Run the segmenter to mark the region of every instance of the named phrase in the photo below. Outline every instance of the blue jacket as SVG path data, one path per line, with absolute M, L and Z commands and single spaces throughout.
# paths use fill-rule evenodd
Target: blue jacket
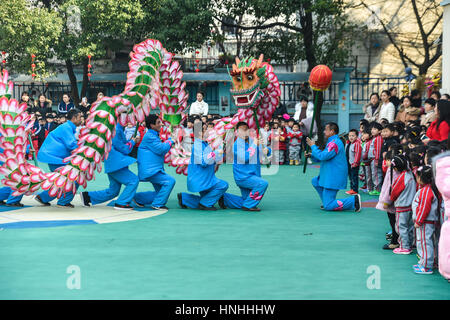
M 76 127 L 74 123 L 70 121 L 68 121 L 63 124 L 59 126 L 48 134 L 38 152 L 37 160 L 41 162 L 58 165 L 64 165 L 63 159 L 70 156 L 71 152 L 78 147 L 76 137 L 75 138 Z
M 138 151 L 138 155 L 137 159 L 138 163 L 138 171 L 139 179 L 143 181 L 159 172 L 164 172 L 164 158 L 166 153 L 170 150 L 173 140 L 169 138 L 165 143 L 161 142 L 159 135 L 159 133 L 152 129 L 149 129 L 142 140 L 139 146 Z
M 207 142 L 196 138 L 192 146 L 190 162 L 188 166 L 187 187 L 189 192 L 201 192 L 209 189 L 219 182 L 215 175 L 215 159 L 218 155 L 214 152 Z
M 344 146 L 338 135 L 335 135 L 328 138 L 326 146 L 324 150 L 320 150 L 316 145 L 311 146 L 312 152 L 312 157 L 314 161 L 321 161 L 319 179 L 319 186 L 329 189 L 345 189 L 347 186 L 348 168 Z
M 58 106 L 58 112 L 62 114 L 67 114 L 70 109 L 71 111 L 71 109 L 76 107 L 74 105 L 71 101 L 67 106 L 63 100 Z
M 124 127 L 117 123 L 116 128 L 116 133 L 112 141 L 112 147 L 107 159 L 104 161 L 105 167 L 105 173 L 110 173 L 128 167 L 131 163 L 137 162 L 135 158 L 128 156 L 135 144 L 134 140 L 129 141 L 125 138 Z
M 234 177 L 236 182 L 242 181 L 248 179 L 249 177 L 256 176 L 261 177 L 261 173 L 260 158 L 261 147 L 255 145 L 251 139 L 247 143 L 243 138 L 238 137 L 234 143 L 233 148 L 234 161 L 233 164 L 233 171 Z M 270 156 L 270 147 L 269 152 L 268 156 Z

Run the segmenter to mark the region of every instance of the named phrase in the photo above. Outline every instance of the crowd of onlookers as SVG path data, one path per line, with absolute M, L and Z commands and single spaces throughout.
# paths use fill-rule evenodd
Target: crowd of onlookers
M 31 117 L 34 123 L 31 133 L 31 137 L 33 148 L 36 154 L 43 143 L 49 132 L 50 132 L 67 121 L 66 114 L 75 106 L 69 94 L 65 92 L 62 97 L 62 101 L 58 105 L 55 111 L 52 105 L 52 101 L 47 98 L 44 94 L 39 94 L 37 99 L 32 99 L 28 93 L 29 92 L 23 91 L 21 97 L 21 103 L 26 103 L 28 107 L 26 110 Z M 76 108 L 83 112 L 83 122 L 81 126 L 77 127 L 77 131 L 84 127 L 84 121 L 89 115 L 89 111 L 91 106 L 88 102 L 86 97 L 83 97 L 80 104 Z M 99 92 L 96 99 L 100 99 L 103 97 L 103 93 Z M 29 158 L 31 158 L 33 154 L 29 153 Z
M 442 197 L 435 184 L 435 176 L 433 172 L 433 159 L 449 149 L 450 117 L 450 103 L 448 94 L 441 95 L 437 90 L 424 100 L 416 89 L 400 99 L 396 97 L 396 89 L 381 91 L 381 96 L 374 92 L 370 97 L 370 101 L 363 109 L 365 115 L 358 128 L 350 130 L 346 146 L 347 162 L 351 189 L 346 192 L 352 195 L 363 191 L 378 198 L 377 209 L 386 211 L 391 229 L 386 235 L 388 242 L 382 249 L 391 250 L 396 254 L 411 254 L 415 248 L 419 259 L 418 264 L 413 266 L 414 272 L 421 274 L 430 274 L 437 265 L 437 251 L 441 227 L 446 219 Z M 359 188 L 360 181 L 364 184 Z

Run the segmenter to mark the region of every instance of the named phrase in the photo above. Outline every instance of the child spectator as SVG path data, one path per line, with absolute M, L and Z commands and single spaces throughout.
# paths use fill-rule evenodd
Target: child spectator
M 392 251 L 396 254 L 409 254 L 412 252 L 413 238 L 413 233 L 414 227 L 412 219 L 412 205 L 416 191 L 416 183 L 413 174 L 408 169 L 408 163 L 406 157 L 398 155 L 391 160 L 391 169 L 400 175 L 394 180 L 390 194 L 391 194 L 391 201 L 393 202 L 396 209 L 396 231 L 399 235 L 399 247 Z M 390 176 L 393 177 L 393 172 Z
M 371 132 L 369 128 L 366 128 L 362 135 L 362 140 L 364 144 L 362 147 L 362 163 L 364 179 L 365 183 L 361 189 L 364 192 L 369 192 L 373 191 L 373 186 L 371 166 L 371 161 L 368 157 L 369 153 L 369 149 L 371 144 L 372 137 L 371 136 Z
M 384 155 L 388 150 L 390 146 L 394 144 L 399 143 L 398 137 L 394 136 L 395 126 L 393 123 L 389 123 L 382 129 L 381 134 L 383 141 L 383 143 L 381 149 L 381 156 L 384 160 Z
M 289 153 L 290 165 L 299 165 L 300 163 L 301 142 L 303 133 L 300 131 L 300 127 L 298 123 L 294 123 L 291 130 L 290 131 L 287 135 L 288 142 L 289 148 Z
M 270 124 L 267 122 L 266 122 L 263 128 L 260 129 L 260 137 L 261 135 L 263 145 L 266 147 L 268 146 L 268 142 L 270 134 Z
M 186 126 L 184 129 L 184 136 L 182 146 L 186 151 L 190 152 L 192 148 L 192 145 L 194 141 L 194 131 L 193 133 L 194 127 L 194 118 L 190 117 L 187 119 Z
M 350 186 L 351 186 L 350 190 L 346 192 L 347 194 L 354 195 L 358 193 L 358 176 L 361 159 L 362 151 L 361 142 L 358 136 L 358 132 L 356 129 L 352 129 L 349 131 L 348 140 L 346 146 L 346 154 L 348 166 L 348 171 L 350 182 Z
M 269 138 L 269 142 L 270 144 L 273 140 L 274 153 L 273 155 L 275 159 L 275 162 L 280 165 L 284 164 L 284 153 L 286 148 L 286 144 L 285 142 L 286 138 L 286 134 L 284 130 L 280 127 L 278 127 L 275 123 L 274 125 L 274 129 L 273 127 L 272 132 Z
M 368 193 L 370 195 L 376 195 L 376 196 L 380 195 L 381 187 L 383 182 L 381 149 L 383 142 L 383 140 L 381 136 L 381 132 L 382 128 L 381 124 L 374 122 L 371 126 L 372 139 L 369 147 L 368 158 L 371 162 L 370 163 L 371 169 L 372 179 L 374 186 L 374 190 Z
M 386 236 L 390 243 L 383 246 L 383 249 L 388 250 L 393 250 L 399 247 L 398 238 L 398 234 L 396 230 L 396 212 L 395 207 L 392 202 L 390 197 L 390 193 L 392 186 L 392 181 L 396 180 L 399 174 L 395 171 L 391 170 L 390 171 L 391 161 L 393 157 L 396 152 L 395 150 L 389 150 L 385 155 L 385 164 L 387 168 L 386 175 L 382 187 L 376 209 L 386 211 L 391 228 L 390 236 Z
M 433 174 L 431 166 L 423 166 L 418 169 L 417 174 L 417 182 L 420 186 L 419 189 L 415 195 L 412 206 L 413 218 L 416 236 L 416 244 L 418 256 L 420 257 L 418 264 L 413 266 L 414 272 L 420 274 L 432 274 L 435 260 L 435 248 L 436 250 L 435 239 L 436 224 L 440 219 L 440 204 L 441 202 L 440 195 L 433 181 Z
M 365 130 L 365 127 L 366 129 L 369 125 L 369 122 L 365 119 L 361 119 L 360 122 L 360 129 L 358 134 L 358 138 L 361 139 L 362 137 L 362 135 Z

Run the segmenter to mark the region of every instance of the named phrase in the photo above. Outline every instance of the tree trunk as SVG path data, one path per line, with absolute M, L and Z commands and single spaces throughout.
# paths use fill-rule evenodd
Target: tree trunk
M 77 81 L 73 68 L 73 64 L 71 60 L 70 59 L 66 59 L 65 61 L 67 70 L 71 85 L 71 96 L 73 100 L 75 106 L 77 106 L 80 102 L 79 94 L 78 92 Z
M 313 19 L 312 14 L 308 9 L 310 8 L 305 8 L 306 13 L 304 17 L 301 18 L 304 19 L 305 23 L 303 29 L 303 41 L 305 48 L 306 62 L 307 60 L 308 65 L 307 72 L 310 72 L 317 64 L 314 50 L 313 37 L 314 37 L 313 32 Z

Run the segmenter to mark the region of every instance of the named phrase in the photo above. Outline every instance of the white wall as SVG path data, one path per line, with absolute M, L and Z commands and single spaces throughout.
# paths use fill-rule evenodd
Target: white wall
M 444 7 L 443 24 L 443 45 L 442 66 L 442 86 L 441 93 L 450 93 L 450 0 L 445 0 L 440 4 Z

